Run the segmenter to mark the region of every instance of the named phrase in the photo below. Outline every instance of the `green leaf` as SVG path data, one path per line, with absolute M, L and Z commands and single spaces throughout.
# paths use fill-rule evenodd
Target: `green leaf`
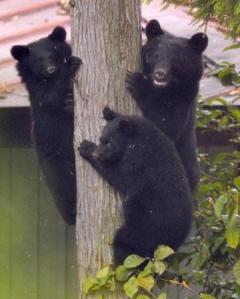
M 107 266 L 101 269 L 101 270 L 97 272 L 96 277 L 100 285 L 103 286 L 106 284 L 110 277 L 114 275 L 115 273 L 116 272 L 112 271 L 110 266 Z
M 228 102 L 223 98 L 218 97 L 214 97 L 214 98 L 208 100 L 207 103 L 210 105 L 212 105 L 217 102 L 218 103 L 222 105 L 227 107 L 228 106 Z
M 231 108 L 230 111 L 234 118 L 239 122 L 240 120 L 240 110 L 233 108 Z
M 133 277 L 130 278 L 123 286 L 123 288 L 127 296 L 131 298 L 138 292 L 138 282 L 137 278 L 133 276 Z
M 220 120 L 220 124 L 221 126 L 225 126 L 228 125 L 229 121 L 229 120 L 228 116 L 223 116 Z
M 86 278 L 83 283 L 83 288 L 84 294 L 88 295 L 87 294 L 91 291 L 94 291 L 99 289 L 102 286 L 98 283 L 100 282 L 95 278 L 89 277 L 91 278 Z
M 115 272 L 116 278 L 117 281 L 121 281 L 122 282 L 126 281 L 129 277 L 135 270 L 131 269 L 127 269 L 125 266 L 121 265 L 117 267 Z
M 146 276 L 142 276 L 141 273 L 137 276 L 138 285 L 143 288 L 149 291 L 153 288 L 154 284 L 154 279 L 152 275 Z
M 162 293 L 156 298 L 159 299 L 167 299 L 167 294 L 166 293 Z
M 224 205 L 227 203 L 228 199 L 226 195 L 221 195 L 223 196 L 218 197 L 216 201 L 214 206 L 216 218 L 217 217 L 219 218 L 221 215 Z
M 239 299 L 240 295 L 240 285 L 236 284 L 235 289 L 238 296 L 238 299 Z
M 228 246 L 234 249 L 236 249 L 239 243 L 239 230 L 237 226 L 235 225 L 228 227 L 226 231 L 225 236 Z
M 159 274 L 159 275 L 163 274 L 166 270 L 166 265 L 161 261 L 155 261 L 154 263 L 155 273 Z
M 145 295 L 138 295 L 136 299 L 151 299 L 149 296 Z
M 116 290 L 116 286 L 115 279 L 116 278 L 113 277 L 109 278 L 106 284 L 106 288 L 113 292 L 114 291 Z
M 234 180 L 234 184 L 240 191 L 240 177 L 236 177 Z
M 174 253 L 173 249 L 172 249 L 169 247 L 165 245 L 161 245 L 155 250 L 154 255 L 155 260 L 163 260 Z
M 125 268 L 135 268 L 140 265 L 145 261 L 145 258 L 142 257 L 137 255 L 132 255 L 128 256 L 124 261 L 124 264 L 123 264 Z
M 235 49 L 239 49 L 240 48 L 240 44 L 238 43 L 239 44 L 235 44 L 225 47 L 223 51 L 226 51 Z
M 202 244 L 199 248 L 199 252 L 194 254 L 191 262 L 191 266 L 198 269 L 204 266 L 204 265 L 208 260 L 210 256 L 210 254 L 209 249 L 207 244 L 203 243 Z
M 202 183 L 199 187 L 198 192 L 204 195 L 205 195 L 211 191 L 212 189 L 212 185 L 210 184 L 206 184 Z
M 97 278 L 99 279 L 104 278 L 108 278 L 111 268 L 110 270 L 110 266 L 107 266 L 101 269 L 101 270 L 97 272 L 96 277 Z
M 143 276 L 147 276 L 151 274 L 153 274 L 153 264 L 150 260 L 147 265 L 144 267 L 143 271 L 141 271 L 141 275 Z
M 233 268 L 233 273 L 236 280 L 236 282 L 239 286 L 240 284 L 240 261 L 239 261 L 236 263 L 235 264 Z
M 135 298 L 138 299 L 151 299 L 149 296 L 145 295 L 139 295 Z
M 215 299 L 217 298 L 213 296 L 205 293 L 201 293 L 200 296 L 201 299 Z

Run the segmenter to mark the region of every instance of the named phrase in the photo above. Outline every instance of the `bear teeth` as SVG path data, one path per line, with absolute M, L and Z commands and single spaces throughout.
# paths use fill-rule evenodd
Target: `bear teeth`
M 156 79 L 155 78 L 153 82 L 155 86 L 166 86 L 167 84 L 167 82 L 165 81 L 161 81 Z

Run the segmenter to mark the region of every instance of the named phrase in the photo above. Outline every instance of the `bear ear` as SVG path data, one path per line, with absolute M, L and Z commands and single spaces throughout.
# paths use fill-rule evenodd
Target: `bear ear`
M 206 34 L 200 32 L 195 34 L 190 38 L 189 42 L 192 48 L 194 48 L 197 52 L 202 53 L 206 48 L 208 44 L 208 38 Z
M 66 31 L 63 27 L 57 26 L 59 27 L 56 27 L 48 37 L 51 41 L 60 42 L 65 42 L 66 38 Z
M 119 123 L 119 129 L 122 134 L 129 137 L 133 137 L 135 136 L 136 128 L 135 124 L 131 121 L 127 120 L 121 120 Z
M 105 106 L 102 113 L 103 113 L 103 116 L 106 121 L 110 121 L 117 117 L 118 114 L 116 113 L 107 106 Z
M 14 58 L 15 59 L 19 61 L 21 60 L 28 55 L 29 55 L 30 51 L 29 47 L 27 46 L 20 45 L 16 45 L 11 48 L 11 54 Z
M 158 21 L 156 20 L 153 20 L 149 21 L 146 27 L 146 35 L 148 39 L 152 39 L 163 34 L 164 33 Z

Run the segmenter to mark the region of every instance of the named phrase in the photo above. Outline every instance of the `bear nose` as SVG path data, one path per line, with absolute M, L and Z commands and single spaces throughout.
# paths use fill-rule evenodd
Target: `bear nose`
M 49 66 L 47 69 L 47 71 L 49 74 L 53 74 L 56 70 L 57 68 L 53 66 Z
M 167 76 L 167 72 L 163 69 L 158 69 L 158 70 L 154 72 L 154 78 L 158 80 L 165 80 Z

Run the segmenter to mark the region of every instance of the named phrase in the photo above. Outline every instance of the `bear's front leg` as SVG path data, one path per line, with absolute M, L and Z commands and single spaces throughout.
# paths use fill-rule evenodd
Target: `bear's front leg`
M 80 65 L 82 64 L 82 60 L 79 58 L 75 56 L 70 56 L 66 58 L 66 62 L 64 66 L 64 67 L 66 73 L 70 78 L 74 78 L 74 77 L 79 69 Z
M 83 140 L 80 144 L 80 145 L 78 149 L 79 152 L 82 157 L 91 163 L 93 163 L 95 160 L 93 156 L 93 153 L 97 146 L 96 144 L 92 142 L 87 140 Z
M 72 80 L 76 74 L 82 62 L 79 58 L 74 56 L 66 57 L 66 61 L 63 65 L 59 71 L 59 76 L 56 77 L 56 79 L 52 80 L 48 83 L 47 88 L 44 94 L 44 105 L 50 107 L 64 107 L 64 110 L 71 115 L 73 112 L 73 89 Z M 69 111 L 67 110 L 69 106 Z
M 135 100 L 138 102 L 141 102 L 145 100 L 145 98 L 149 91 L 149 88 L 147 80 L 142 73 L 137 72 L 133 73 L 132 72 L 128 72 L 126 75 L 126 79 L 125 79 L 127 87 L 127 89 Z
M 96 157 L 94 157 L 94 151 L 96 150 L 97 146 L 96 144 L 92 142 L 87 140 L 83 140 L 80 144 L 78 150 L 81 156 L 91 164 L 93 168 L 95 168 L 97 172 L 107 180 L 108 180 L 108 175 L 106 175 L 107 170 L 106 169 L 101 162 L 96 159 Z
M 118 180 L 115 179 L 116 175 L 114 175 L 114 167 L 109 164 L 107 165 L 102 162 L 97 160 L 98 159 L 94 156 L 94 152 L 97 148 L 97 145 L 90 141 L 86 140 L 82 141 L 78 149 L 79 152 L 82 157 L 87 160 L 98 173 L 112 186 L 118 190 L 122 192 L 123 192 L 121 186 L 122 184 L 119 185 Z

